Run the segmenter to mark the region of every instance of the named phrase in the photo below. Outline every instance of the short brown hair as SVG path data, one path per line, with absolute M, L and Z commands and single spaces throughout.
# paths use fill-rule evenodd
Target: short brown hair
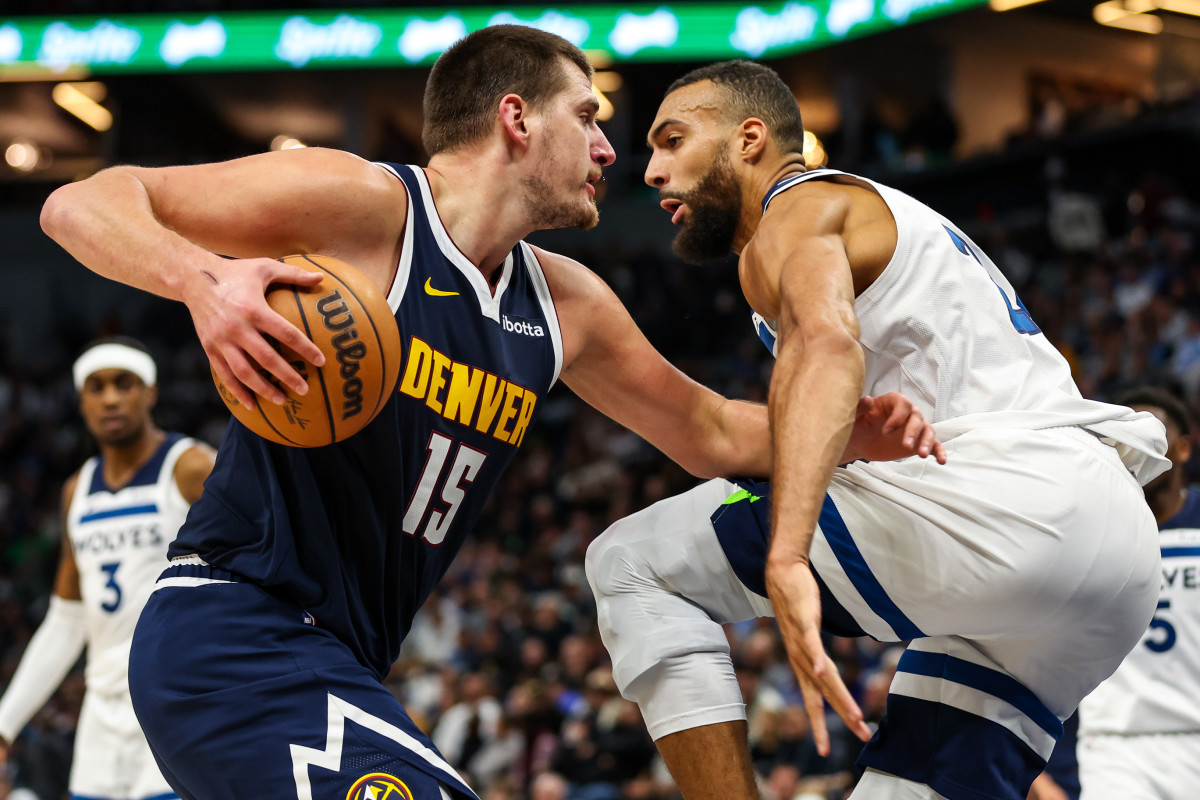
M 564 59 L 579 68 L 590 80 L 594 72 L 584 53 L 572 43 L 554 34 L 520 25 L 495 25 L 473 32 L 450 47 L 434 64 L 426 86 L 424 104 L 423 144 L 430 156 L 482 140 L 491 129 L 500 100 L 507 94 L 516 94 L 535 108 L 566 88 L 568 79 L 562 63 Z
M 752 117 L 762 119 L 783 151 L 802 153 L 804 145 L 804 129 L 800 109 L 791 91 L 772 68 L 750 61 L 738 60 L 717 63 L 693 70 L 677 80 L 667 89 L 667 95 L 683 87 L 706 80 L 712 81 L 722 92 L 724 99 L 725 117 L 739 122 Z

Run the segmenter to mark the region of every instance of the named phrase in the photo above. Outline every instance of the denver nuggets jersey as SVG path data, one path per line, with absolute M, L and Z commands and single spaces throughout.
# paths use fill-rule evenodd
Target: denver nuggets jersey
M 86 618 L 87 648 L 86 680 L 89 692 L 117 693 L 126 691 L 129 650 L 135 625 L 159 574 L 165 566 L 168 546 L 186 517 L 189 506 L 174 481 L 174 469 L 179 457 L 195 443 L 192 439 L 169 433 L 160 447 L 125 486 L 114 491 L 104 481 L 102 455 L 91 458 L 81 468 L 66 516 L 67 532 L 72 545 Z
M 1161 527 L 1162 579 L 1158 607 L 1143 639 L 1125 659 L 1113 675 L 1097 687 L 1080 705 L 1080 735 L 1112 733 L 1123 734 L 1200 733 L 1200 487 L 1191 486 L 1182 510 Z
M 1066 361 L 1041 332 L 1005 277 L 981 249 L 942 215 L 895 189 L 835 170 L 818 169 L 779 181 L 763 199 L 764 214 L 773 197 L 808 180 L 825 180 L 842 176 L 870 185 L 888 206 L 895 219 L 897 234 L 896 250 L 884 271 L 854 302 L 865 359 L 864 393 L 872 396 L 898 390 L 912 399 L 944 440 L 980 427 L 1034 429 L 1064 426 L 1081 426 L 1115 444 L 1126 465 L 1144 483 L 1170 466 L 1164 457 L 1165 439 L 1161 423 L 1148 413 L 1083 399 L 1073 381 Z M 774 349 L 773 325 L 756 315 L 755 324 L 766 345 Z
M 331 631 L 382 678 L 394 661 L 414 615 L 454 558 L 496 481 L 522 441 L 541 401 L 560 373 L 563 347 L 555 309 L 540 265 L 528 245 L 520 242 L 507 257 L 493 291 L 479 270 L 457 248 L 439 218 L 426 176 L 419 167 L 380 165 L 405 183 L 408 195 L 408 216 L 397 273 L 387 297 L 401 332 L 404 359 L 397 388 L 378 417 L 356 436 L 322 448 L 298 449 L 269 443 L 232 420 L 203 493 L 171 551 L 171 557 L 194 555 L 301 606 L 321 628 Z

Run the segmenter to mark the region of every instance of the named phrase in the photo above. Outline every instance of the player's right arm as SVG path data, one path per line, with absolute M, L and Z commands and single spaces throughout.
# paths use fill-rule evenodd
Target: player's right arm
M 0 765 L 6 760 L 8 747 L 36 712 L 45 704 L 82 653 L 86 638 L 83 606 L 78 573 L 66 524 L 67 511 L 78 479 L 77 472 L 63 486 L 63 543 L 55 586 L 46 616 L 30 641 L 4 695 L 0 700 Z
M 407 207 L 403 184 L 369 162 L 340 151 L 311 148 L 263 154 L 221 163 L 161 168 L 117 166 L 54 191 L 40 214 L 43 230 L 86 266 L 104 276 L 188 305 L 199 337 L 218 377 L 246 404 L 253 404 L 252 391 L 280 403 L 284 395 L 257 372 L 257 364 L 300 393 L 306 388 L 300 376 L 272 347 L 266 336 L 282 342 L 316 365 L 324 361 L 319 349 L 296 328 L 270 309 L 265 300 L 267 286 L 281 282 L 310 285 L 321 276 L 274 260 L 291 253 L 320 253 L 340 258 L 356 266 L 386 291 L 392 277 Z

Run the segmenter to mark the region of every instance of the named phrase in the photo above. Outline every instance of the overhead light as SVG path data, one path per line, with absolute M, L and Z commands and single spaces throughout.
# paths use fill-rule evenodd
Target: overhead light
M 100 82 L 80 82 L 76 83 L 57 83 L 52 91 L 52 97 L 55 103 L 97 131 L 108 131 L 114 122 L 111 112 L 99 103 L 106 97 L 106 87 Z
M 989 0 L 989 7 L 994 11 L 1000 12 L 1007 11 L 1045 1 L 1043 0 Z
M 608 70 L 594 72 L 593 84 L 600 90 L 606 92 L 614 92 L 620 90 L 623 85 L 623 78 L 619 72 Z
M 1156 7 L 1148 0 L 1110 0 L 1095 6 L 1093 10 L 1093 17 L 1096 22 L 1106 26 L 1150 34 L 1157 34 L 1161 32 L 1163 25 L 1162 19 L 1155 14 L 1144 13 Z
M 605 95 L 596 84 L 593 84 L 593 89 L 599 103 L 599 107 L 596 114 L 597 121 L 607 121 L 612 118 L 615 112 L 613 104 Z
M 14 141 L 5 150 L 5 161 L 11 167 L 23 172 L 31 172 L 37 168 L 41 159 L 39 149 L 34 143 L 22 141 Z
M 806 167 L 812 168 L 822 166 L 826 163 L 828 157 L 822 143 L 816 135 L 810 131 L 805 131 L 803 143 L 803 155 Z
M 1159 8 L 1163 10 L 1181 14 L 1196 16 L 1200 16 L 1200 0 L 1155 0 L 1155 5 Z
M 308 147 L 305 143 L 294 137 L 284 134 L 280 134 L 273 138 L 269 149 L 274 151 L 298 149 Z

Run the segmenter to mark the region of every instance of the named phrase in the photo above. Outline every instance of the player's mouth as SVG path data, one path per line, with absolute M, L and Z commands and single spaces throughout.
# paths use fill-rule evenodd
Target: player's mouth
M 604 181 L 603 174 L 598 171 L 589 175 L 585 184 L 589 197 L 594 198 L 596 194 L 596 186 L 599 182 Z
M 666 199 L 661 201 L 660 206 L 665 210 L 672 214 L 671 221 L 674 224 L 679 224 L 686 206 L 682 201 L 675 199 Z
M 127 418 L 123 416 L 116 416 L 114 417 L 103 417 L 100 421 L 101 427 L 106 430 L 117 430 L 127 425 Z

